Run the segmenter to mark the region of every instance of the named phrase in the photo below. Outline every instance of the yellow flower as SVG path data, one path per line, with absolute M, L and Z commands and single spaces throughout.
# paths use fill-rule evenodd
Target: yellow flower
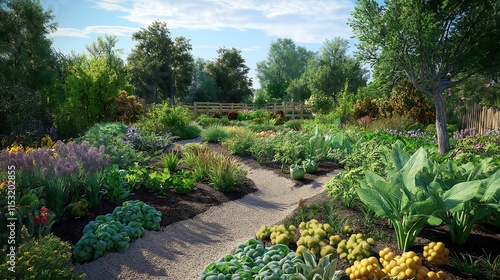
M 27 270 L 30 272 L 34 271 L 33 270 L 33 267 L 29 267 Z

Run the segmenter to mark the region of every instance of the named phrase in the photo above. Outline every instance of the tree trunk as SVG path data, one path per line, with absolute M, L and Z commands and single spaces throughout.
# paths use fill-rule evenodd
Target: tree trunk
M 435 103 L 436 113 L 436 129 L 438 145 L 438 148 L 441 156 L 445 156 L 443 155 L 450 150 L 450 146 L 448 134 L 446 124 L 446 118 L 445 103 L 444 98 L 442 94 L 439 90 L 433 90 L 433 98 Z

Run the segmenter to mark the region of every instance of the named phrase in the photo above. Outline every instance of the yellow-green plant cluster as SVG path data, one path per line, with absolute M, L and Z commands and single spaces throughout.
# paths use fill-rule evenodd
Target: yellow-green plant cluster
M 337 251 L 339 258 L 347 260 L 351 265 L 356 261 L 360 261 L 371 256 L 371 247 L 374 243 L 373 238 L 363 239 L 363 234 L 359 233 L 357 234 L 352 234 L 348 240 L 341 240 L 337 247 Z
M 297 228 L 293 225 L 289 225 L 288 228 L 283 224 L 277 225 L 270 227 L 266 225 L 262 225 L 260 229 L 256 232 L 256 237 L 261 240 L 266 240 L 270 239 L 273 245 L 278 244 L 283 244 L 288 246 L 293 239 Z
M 437 272 L 431 271 L 426 267 L 422 265 L 422 260 L 415 252 L 411 251 L 396 256 L 390 248 L 385 248 L 379 252 L 380 258 L 380 262 L 383 266 L 383 270 L 389 277 L 400 280 L 407 280 L 411 279 L 420 280 L 431 280 L 446 279 L 446 274 L 442 271 Z
M 323 224 L 319 223 L 316 219 L 312 219 L 307 222 L 301 222 L 299 228 L 301 236 L 297 242 L 297 249 L 296 254 L 302 257 L 302 252 L 308 249 L 314 255 L 323 257 L 327 255 L 335 252 L 335 248 L 331 244 L 330 239 L 335 233 L 334 229 L 327 223 Z
M 360 261 L 356 260 L 352 266 L 346 269 L 346 273 L 348 277 L 352 280 L 360 280 L 362 279 L 367 280 L 382 279 L 386 274 L 383 269 L 376 257 L 372 257 L 366 258 Z
M 444 243 L 442 242 L 432 242 L 425 246 L 424 245 L 424 250 L 423 255 L 428 262 L 434 265 L 439 266 L 440 266 L 448 264 L 450 251 L 446 248 Z

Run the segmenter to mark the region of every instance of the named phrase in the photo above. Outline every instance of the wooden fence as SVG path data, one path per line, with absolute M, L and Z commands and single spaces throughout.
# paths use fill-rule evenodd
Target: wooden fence
M 257 106 L 253 104 L 237 103 L 225 103 L 203 102 L 195 102 L 191 104 L 181 104 L 186 107 L 189 108 L 195 118 L 201 114 L 212 115 L 215 113 L 221 114 L 220 115 L 225 117 L 230 110 L 241 111 L 249 111 L 259 109 L 263 109 L 275 113 L 279 110 L 283 111 L 285 114 L 285 118 L 290 119 L 303 119 L 312 117 L 312 113 L 305 107 L 304 103 L 296 102 L 287 102 L 268 104 L 261 106 Z
M 492 108 L 487 107 L 479 105 L 474 105 L 466 108 L 466 113 L 461 117 L 462 125 L 462 129 L 469 128 L 476 128 L 479 134 L 483 134 L 487 130 L 500 130 L 500 109 Z

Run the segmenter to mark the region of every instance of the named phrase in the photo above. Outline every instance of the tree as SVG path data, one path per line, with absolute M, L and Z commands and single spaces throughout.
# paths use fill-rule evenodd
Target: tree
M 280 38 L 276 41 L 271 43 L 266 61 L 261 61 L 257 63 L 257 77 L 261 86 L 266 89 L 269 97 L 278 99 L 282 99 L 285 97 L 288 86 L 293 79 L 298 79 L 306 69 L 308 61 L 313 57 L 314 53 L 300 46 L 296 46 L 292 39 L 286 38 Z
M 138 89 L 140 95 L 151 92 L 153 97 L 153 102 L 158 104 L 158 91 L 163 95 L 169 96 L 172 103 L 174 105 L 176 96 L 188 95 L 188 88 L 191 83 L 191 74 L 193 67 L 193 58 L 190 52 L 192 48 L 188 40 L 183 37 L 178 37 L 173 40 L 166 24 L 155 20 L 147 29 L 142 29 L 132 35 L 132 39 L 139 42 L 128 57 L 129 74 L 132 82 Z
M 0 84 L 5 84 L 26 87 L 35 91 L 50 83 L 55 73 L 54 68 L 56 60 L 51 47 L 52 41 L 46 36 L 56 30 L 57 24 L 50 22 L 54 19 L 51 11 L 45 12 L 38 1 L 26 0 L 0 0 Z
M 440 154 L 444 155 L 450 148 L 446 124 L 446 115 L 443 91 L 463 82 L 473 74 L 488 70 L 499 68 L 500 48 L 498 41 L 500 37 L 499 2 L 486 0 L 429 1 L 419 0 L 387 0 L 384 5 L 380 5 L 374 0 L 358 0 L 352 19 L 349 23 L 360 42 L 357 46 L 363 59 L 373 64 L 381 62 L 393 65 L 405 74 L 415 87 L 432 98 L 436 109 L 436 127 Z
M 37 137 L 42 138 L 34 132 L 33 124 L 37 123 L 36 131 L 46 130 L 51 124 L 48 111 L 47 98 L 44 98 L 42 89 L 49 85 L 56 74 L 56 68 L 57 62 L 51 47 L 52 41 L 46 36 L 56 29 L 56 24 L 51 22 L 53 18 L 51 11 L 45 12 L 38 1 L 22 0 L 0 0 L 0 134 L 8 135 L 14 132 L 18 137 L 22 134 L 30 136 L 31 140 Z
M 241 55 L 241 51 L 234 48 L 229 49 L 227 48 L 221 48 L 217 50 L 219 56 L 215 61 L 211 62 L 206 65 L 206 70 L 211 76 L 215 78 L 216 84 L 220 93 L 218 102 L 244 102 L 248 97 L 252 96 L 252 92 L 251 88 L 252 84 L 252 80 L 248 77 L 249 69 L 245 64 L 245 61 Z
M 89 55 L 84 54 L 74 55 L 69 58 L 69 64 L 63 77 L 59 82 L 63 93 L 59 100 L 54 118 L 58 129 L 64 134 L 68 136 L 72 136 L 86 129 L 97 122 L 106 120 L 108 109 L 121 90 L 131 90 L 127 80 L 124 62 L 120 58 L 115 56 L 114 43 L 106 45 L 110 52 L 100 52 L 100 54 L 93 52 Z
M 192 74 L 192 78 L 191 83 L 189 87 L 189 95 L 186 99 L 186 101 L 191 102 L 213 102 L 217 101 L 219 94 L 216 83 L 215 78 L 211 76 L 207 71 L 206 73 L 205 67 L 208 63 L 208 61 L 201 58 L 197 58 L 194 63 Z
M 308 68 L 305 73 L 307 82 L 312 94 L 321 94 L 332 98 L 335 103 L 337 96 L 344 88 L 346 81 L 348 81 L 348 87 L 350 92 L 356 92 L 359 87 L 366 85 L 366 71 L 362 69 L 360 62 L 358 60 L 347 55 L 347 51 L 349 47 L 349 43 L 346 39 L 338 38 L 331 40 L 326 40 L 314 60 L 310 61 Z

